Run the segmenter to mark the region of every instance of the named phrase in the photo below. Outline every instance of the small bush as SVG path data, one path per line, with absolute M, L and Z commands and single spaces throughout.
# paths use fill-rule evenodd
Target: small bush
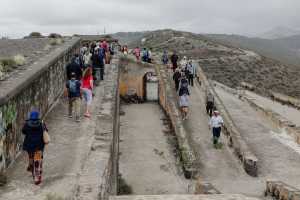
M 119 182 L 118 195 L 129 195 L 133 193 L 132 187 L 126 183 L 127 182 L 123 179 L 121 174 L 119 174 Z
M 49 34 L 48 38 L 55 38 L 53 39 L 58 38 L 62 38 L 62 35 L 56 33 L 52 33 L 50 34 Z
M 41 33 L 39 32 L 33 32 L 29 34 L 29 36 L 30 38 L 35 37 L 43 37 Z
M 13 60 L 14 60 L 15 65 L 21 66 L 25 64 L 25 60 L 26 61 L 24 56 L 19 54 L 15 56 L 14 56 Z
M 50 45 L 54 46 L 55 45 L 60 45 L 65 42 L 64 41 L 64 40 L 60 38 L 52 38 L 50 41 Z

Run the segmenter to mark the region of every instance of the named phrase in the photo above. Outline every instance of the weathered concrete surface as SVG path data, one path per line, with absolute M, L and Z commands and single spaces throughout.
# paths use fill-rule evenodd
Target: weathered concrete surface
M 39 109 L 43 117 L 48 112 L 62 94 L 65 82 L 65 65 L 69 62 L 72 55 L 77 49 L 79 46 L 79 38 L 74 38 L 54 50 L 50 53 L 34 63 L 21 73 L 19 73 L 1 83 L 0 92 L 0 170 L 2 171 L 10 165 L 15 159 L 20 151 L 23 138 L 21 133 L 21 129 L 29 111 L 33 108 Z
M 276 127 L 283 129 L 290 135 L 291 135 L 295 142 L 299 144 L 300 144 L 300 111 L 294 108 L 277 102 L 248 91 L 246 91 L 244 97 L 251 106 L 258 111 L 260 111 L 262 114 L 273 122 Z
M 241 195 L 233 194 L 223 194 L 221 195 L 158 195 L 138 196 L 114 196 L 110 197 L 110 200 L 258 200 L 257 198 L 249 197 Z
M 296 187 L 300 187 L 300 154 L 296 151 L 288 146 L 283 144 L 276 138 L 276 134 L 279 130 L 274 127 L 263 117 L 252 108 L 247 102 L 243 102 L 235 96 L 217 87 L 216 90 L 219 96 L 220 96 L 232 118 L 235 122 L 243 138 L 260 161 L 258 164 L 258 176 L 266 181 L 274 178 L 280 180 Z
M 224 121 L 224 125 L 223 132 L 228 140 L 227 144 L 234 149 L 234 153 L 242 163 L 245 170 L 249 175 L 253 176 L 257 176 L 257 169 L 258 159 L 245 142 L 241 136 L 241 134 L 237 128 L 237 127 L 234 121 L 231 117 L 227 109 L 224 105 L 223 99 L 219 97 L 212 85 L 207 78 L 202 69 L 197 63 L 194 64 L 199 67 L 197 67 L 197 74 L 204 88 L 206 93 L 209 92 L 214 95 L 215 99 L 215 105 L 216 107 L 220 112 L 222 116 Z
M 132 187 L 134 195 L 148 195 L 171 194 L 187 194 L 188 192 L 189 181 L 185 179 L 180 168 L 180 162 L 175 157 L 173 150 L 172 144 L 169 143 L 168 135 L 165 135 L 163 131 L 165 128 L 162 119 L 165 118 L 163 111 L 160 109 L 158 104 L 144 103 L 146 104 L 141 104 L 123 105 L 122 108 L 126 115 L 121 117 L 121 125 L 120 140 L 122 141 L 120 144 L 120 172 L 127 183 Z
M 81 123 L 77 123 L 67 117 L 67 103 L 63 101 L 59 102 L 46 119 L 52 141 L 46 149 L 44 158 L 43 175 L 43 182 L 40 187 L 34 185 L 30 173 L 26 172 L 27 162 L 25 155 L 22 155 L 8 172 L 9 181 L 7 185 L 0 190 L 0 200 L 14 200 L 18 199 L 27 200 L 41 200 L 45 199 L 47 195 L 52 194 L 68 199 L 96 199 L 100 197 L 103 199 L 107 198 L 109 193 L 113 191 L 113 179 L 115 168 L 111 153 L 113 150 L 112 146 L 113 132 L 119 130 L 112 126 L 114 122 L 115 110 L 114 102 L 118 106 L 117 99 L 118 95 L 115 94 L 117 88 L 117 67 L 112 65 L 111 67 L 107 66 L 106 75 L 106 81 L 101 83 L 96 89 L 96 95 L 92 107 L 92 119 L 83 119 Z M 115 160 L 118 157 L 114 156 Z

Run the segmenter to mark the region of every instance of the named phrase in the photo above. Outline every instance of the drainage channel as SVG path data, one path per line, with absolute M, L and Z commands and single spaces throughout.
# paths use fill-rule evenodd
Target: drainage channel
M 121 117 L 120 140 L 120 149 L 119 170 L 120 174 L 119 179 L 119 195 L 125 194 L 140 195 L 178 194 L 188 194 L 190 189 L 191 184 L 190 180 L 185 179 L 182 171 L 181 164 L 177 155 L 176 143 L 176 139 L 173 132 L 170 129 L 167 116 L 166 116 L 157 103 L 145 103 L 143 104 L 129 104 L 120 106 L 124 114 Z

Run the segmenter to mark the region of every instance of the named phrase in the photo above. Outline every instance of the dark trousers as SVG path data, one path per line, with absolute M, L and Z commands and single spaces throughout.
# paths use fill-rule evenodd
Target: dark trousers
M 213 138 L 214 140 L 213 139 L 214 144 L 217 144 L 221 133 L 221 127 L 213 127 L 212 132 L 213 130 Z
M 213 102 L 207 102 L 206 107 L 207 114 L 211 117 L 212 115 L 214 104 Z
M 189 85 L 194 86 L 194 80 L 193 82 L 194 77 L 193 74 L 189 74 L 188 77 Z
M 179 89 L 179 82 L 180 84 L 179 80 L 175 80 L 175 85 L 176 93 Z

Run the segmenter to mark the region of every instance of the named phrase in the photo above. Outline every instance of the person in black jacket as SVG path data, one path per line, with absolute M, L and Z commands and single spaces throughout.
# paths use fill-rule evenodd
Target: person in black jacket
M 178 64 L 177 63 L 179 58 L 177 54 L 175 53 L 177 52 L 174 52 L 171 57 L 172 67 L 173 68 L 173 72 L 176 72 L 174 71 L 178 68 Z
M 67 78 L 69 80 L 71 80 L 72 76 L 71 77 L 72 73 L 75 73 L 76 77 L 77 80 L 81 80 L 82 76 L 82 70 L 80 64 L 79 65 L 78 60 L 79 58 L 75 55 L 72 59 L 71 63 L 68 64 L 66 68 Z
M 29 119 L 26 122 L 22 130 L 22 132 L 25 136 L 23 144 L 23 150 L 27 152 L 28 154 L 29 160 L 29 164 L 27 168 L 27 171 L 31 172 L 34 180 L 34 182 L 37 186 L 41 183 L 42 179 L 42 167 L 43 153 L 45 145 L 44 141 L 43 136 L 44 131 L 47 131 L 46 125 L 39 119 L 39 112 L 35 111 L 31 111 Z
M 177 92 L 179 88 L 180 78 L 181 78 L 181 74 L 179 70 L 180 69 L 176 69 L 175 73 L 173 75 L 173 79 L 175 83 L 175 87 L 176 91 Z

